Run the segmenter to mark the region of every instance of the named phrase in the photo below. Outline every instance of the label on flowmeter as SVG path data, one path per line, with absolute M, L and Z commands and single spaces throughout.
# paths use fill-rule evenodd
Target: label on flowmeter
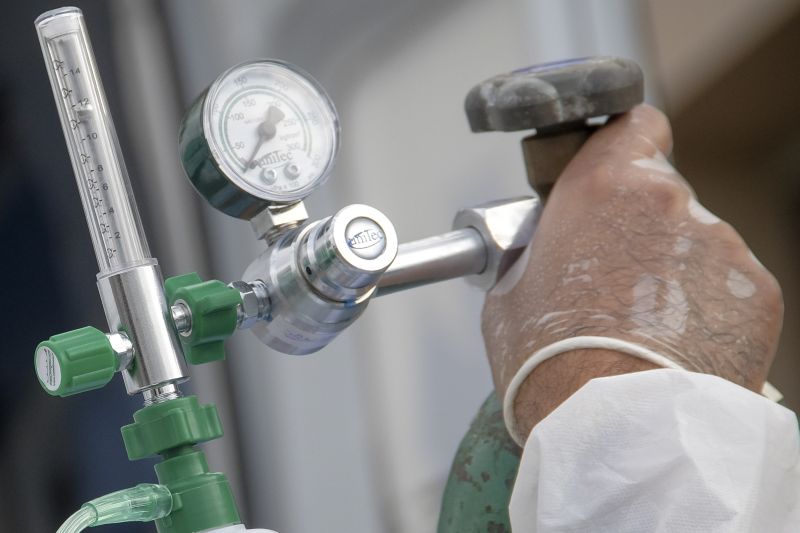
M 53 350 L 46 346 L 42 346 L 36 353 L 36 371 L 39 378 L 43 385 L 50 391 L 55 391 L 60 387 L 62 378 L 60 364 Z

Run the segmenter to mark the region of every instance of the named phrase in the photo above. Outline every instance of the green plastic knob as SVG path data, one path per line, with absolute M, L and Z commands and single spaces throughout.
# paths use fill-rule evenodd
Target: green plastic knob
M 240 292 L 217 280 L 203 281 L 195 272 L 166 279 L 165 290 L 170 306 L 181 303 L 187 307 L 191 314 L 191 330 L 179 332 L 186 359 L 190 364 L 201 364 L 225 359 L 223 341 L 232 335 L 237 326 L 237 309 L 241 302 Z
M 103 387 L 111 380 L 118 369 L 118 360 L 109 340 L 103 332 L 93 327 L 86 327 L 56 335 L 38 345 L 35 352 L 34 361 L 36 373 L 40 383 L 48 394 L 63 397 Z
M 136 460 L 164 453 L 169 450 L 212 440 L 221 437 L 223 432 L 216 408 L 213 404 L 200 405 L 196 396 L 189 396 L 145 407 L 134 414 L 134 423 L 123 427 L 121 431 L 129 459 Z

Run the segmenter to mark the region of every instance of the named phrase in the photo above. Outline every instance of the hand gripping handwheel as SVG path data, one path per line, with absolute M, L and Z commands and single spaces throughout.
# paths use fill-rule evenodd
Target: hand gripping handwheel
M 536 130 L 522 141 L 529 182 L 542 198 L 546 198 L 557 178 L 595 128 L 604 122 L 603 118 L 626 112 L 643 101 L 643 77 L 638 65 L 630 60 L 608 57 L 594 57 L 534 66 L 491 78 L 475 86 L 466 96 L 465 109 L 473 132 Z M 518 471 L 520 450 L 508 434 L 503 423 L 501 404 L 493 393 L 482 406 L 458 450 L 445 491 L 437 533 L 511 531 L 507 509 L 511 490 Z

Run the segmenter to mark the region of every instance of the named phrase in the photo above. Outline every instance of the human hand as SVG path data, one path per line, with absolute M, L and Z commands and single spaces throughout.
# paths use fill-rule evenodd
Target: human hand
M 780 286 L 771 274 L 759 263 L 737 232 L 698 203 L 690 187 L 665 159 L 673 144 L 668 120 L 657 109 L 642 105 L 615 120 L 593 135 L 570 163 L 554 187 L 533 240 L 521 258 L 487 296 L 482 319 L 483 334 L 498 396 L 502 398 L 514 374 L 534 352 L 558 340 L 587 335 L 610 337 L 637 343 L 669 358 L 686 369 L 717 375 L 755 391 L 761 391 L 778 344 L 783 308 Z M 526 435 L 533 426 L 591 378 L 657 368 L 654 364 L 620 352 L 593 349 L 565 352 L 541 363 L 523 382 L 513 408 L 519 430 Z

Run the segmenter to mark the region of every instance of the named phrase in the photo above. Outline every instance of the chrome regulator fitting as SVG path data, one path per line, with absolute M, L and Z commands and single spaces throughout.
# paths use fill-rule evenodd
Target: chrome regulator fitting
M 249 329 L 259 320 L 265 319 L 271 309 L 269 295 L 265 284 L 261 280 L 257 280 L 250 283 L 243 281 L 236 281 L 229 284 L 228 286 L 239 291 L 241 299 L 241 302 L 237 308 L 237 328 L 242 329 Z
M 398 250 L 398 240 L 394 227 L 385 215 L 376 209 L 365 205 L 356 204 L 345 207 L 334 216 L 285 231 L 278 236 L 271 247 L 254 261 L 246 270 L 243 276 L 251 287 L 261 283 L 269 299 L 267 306 L 259 299 L 260 307 L 269 309 L 263 320 L 257 320 L 249 326 L 262 342 L 281 352 L 300 355 L 315 352 L 326 345 L 357 318 L 364 310 L 377 285 L 381 275 L 393 262 Z

